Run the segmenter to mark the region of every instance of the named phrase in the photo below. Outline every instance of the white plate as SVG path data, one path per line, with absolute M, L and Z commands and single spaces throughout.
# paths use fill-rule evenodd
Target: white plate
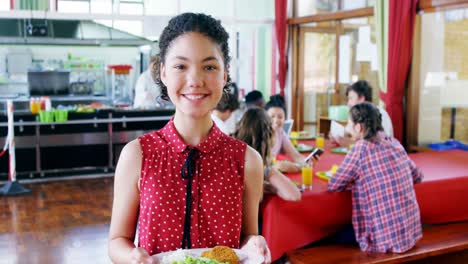
M 244 264 L 256 264 L 263 263 L 264 259 L 264 257 L 260 255 L 252 253 L 250 253 L 244 250 L 237 249 L 233 249 L 237 255 L 239 259 L 239 263 Z M 196 249 L 184 249 L 184 252 L 186 252 L 193 256 L 197 257 L 201 257 L 202 252 L 209 250 L 211 249 L 209 248 L 198 248 Z M 161 261 L 164 257 L 171 254 L 175 252 L 176 251 L 168 251 L 170 252 L 165 252 L 153 255 L 153 258 L 155 258 Z

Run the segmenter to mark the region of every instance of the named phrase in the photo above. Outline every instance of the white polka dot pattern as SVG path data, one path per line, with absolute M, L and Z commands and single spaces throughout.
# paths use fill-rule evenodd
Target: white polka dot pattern
M 244 164 L 246 147 L 244 143 L 230 137 L 223 133 L 214 125 L 208 137 L 196 147 L 200 152 L 197 162 L 197 168 L 193 179 L 192 190 L 191 235 L 192 248 L 203 248 L 224 245 L 235 248 L 239 248 L 242 219 L 242 197 L 244 185 Z M 151 255 L 180 248 L 182 239 L 185 211 L 186 180 L 181 178 L 181 168 L 188 154 L 188 145 L 184 143 L 175 128 L 172 119 L 166 126 L 159 131 L 144 135 L 139 138 L 143 156 L 140 184 L 139 240 L 140 246 L 146 249 Z

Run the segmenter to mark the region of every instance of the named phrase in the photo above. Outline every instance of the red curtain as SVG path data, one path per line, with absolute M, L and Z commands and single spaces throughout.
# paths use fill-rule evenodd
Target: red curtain
M 284 95 L 285 81 L 286 77 L 287 67 L 286 47 L 287 25 L 287 0 L 275 0 L 275 28 L 277 40 L 279 57 L 278 70 L 278 77 L 280 89 L 280 93 L 283 97 Z
M 380 93 L 380 96 L 385 103 L 387 111 L 392 121 L 395 139 L 396 137 L 401 143 L 403 139 L 404 123 L 404 116 L 403 101 L 410 65 L 412 53 L 412 44 L 415 19 L 418 0 L 391 0 L 389 5 L 388 59 L 387 70 L 387 93 Z

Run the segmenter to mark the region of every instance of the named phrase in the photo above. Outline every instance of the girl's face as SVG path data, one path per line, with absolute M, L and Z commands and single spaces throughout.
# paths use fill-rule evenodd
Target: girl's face
M 222 54 L 218 46 L 208 38 L 200 33 L 192 32 L 181 35 L 175 39 L 169 47 L 166 56 L 165 62 L 161 64 L 161 80 L 166 85 L 169 97 L 176 107 L 177 111 L 191 117 L 198 118 L 209 115 L 211 110 L 215 107 L 222 95 L 223 88 L 227 80 L 227 73 Z
M 285 120 L 285 114 L 283 109 L 279 107 L 270 107 L 267 112 L 270 118 L 271 118 L 273 129 L 276 131 L 281 131 L 279 130 L 284 128 L 283 127 Z
M 352 139 L 356 141 L 363 138 L 364 133 L 362 124 L 357 123 L 359 124 L 355 124 L 349 117 L 348 122 L 345 128 L 346 132 L 350 134 Z

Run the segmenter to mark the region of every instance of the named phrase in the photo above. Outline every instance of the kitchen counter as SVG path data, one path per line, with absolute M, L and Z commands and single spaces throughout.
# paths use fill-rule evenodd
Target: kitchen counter
M 18 178 L 28 178 L 43 177 L 62 172 L 69 175 L 70 172 L 93 168 L 106 172 L 113 170 L 121 150 L 126 143 L 145 133 L 162 128 L 174 114 L 174 109 L 143 110 L 133 109 L 101 109 L 91 113 L 85 113 L 69 112 L 68 121 L 64 122 L 55 122 L 45 123 L 37 121 L 37 116 L 30 113 L 15 113 L 14 118 L 17 167 Z M 7 133 L 7 118 L 5 114 L 0 114 L 0 142 L 5 142 Z M 8 158 L 1 158 L 0 163 L 0 180 L 7 178 Z

